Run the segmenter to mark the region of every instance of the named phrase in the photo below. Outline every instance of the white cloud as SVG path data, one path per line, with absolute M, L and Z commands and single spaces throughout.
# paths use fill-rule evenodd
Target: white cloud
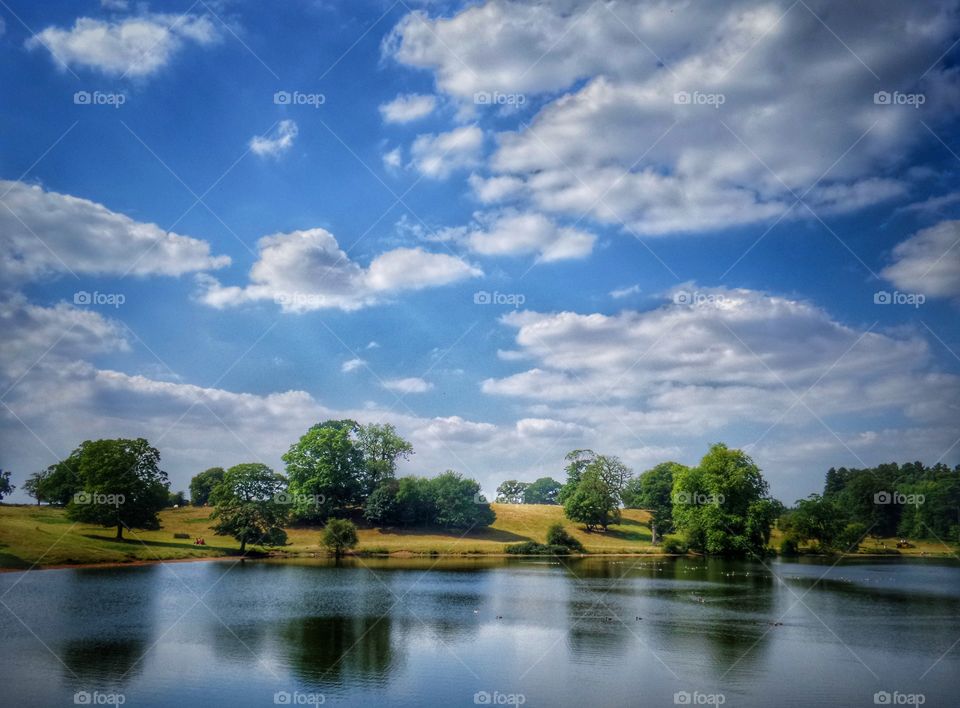
M 532 121 L 499 134 L 486 176 L 474 176 L 471 186 L 482 201 L 521 197 L 537 210 L 579 216 L 585 213 L 604 223 L 625 224 L 642 235 L 714 230 L 777 219 L 809 188 L 804 200 L 822 215 L 850 211 L 906 194 L 907 187 L 896 169 L 906 153 L 927 135 L 916 119 L 935 120 L 950 114 L 957 97 L 957 74 L 937 63 L 960 28 L 953 5 L 879 2 L 864 6 L 812 0 L 804 5 L 782 0 L 759 5 L 751 1 L 682 6 L 654 1 L 612 5 L 582 0 L 549 4 L 490 0 L 448 17 L 432 17 L 420 9 L 402 19 L 385 45 L 385 52 L 406 65 L 433 70 L 439 90 L 468 105 L 476 92 L 524 93 L 544 103 Z M 874 91 L 924 92 L 926 101 L 921 108 L 875 104 Z M 814 218 L 801 204 L 787 218 Z M 674 102 L 681 91 L 692 98 L 687 104 Z
M 920 231 L 896 246 L 893 251 L 894 262 L 880 274 L 905 291 L 924 294 L 933 297 L 960 297 L 960 221 L 945 221 Z
M 459 169 L 476 167 L 479 163 L 483 144 L 483 132 L 477 126 L 464 126 L 445 133 L 418 135 L 411 147 L 412 165 L 425 176 L 437 179 L 442 179 Z
M 83 17 L 78 18 L 70 30 L 51 26 L 31 37 L 26 44 L 29 49 L 46 48 L 59 65 L 91 69 L 113 76 L 145 77 L 155 73 L 168 64 L 176 53 L 190 42 L 204 47 L 220 40 L 220 34 L 214 22 L 205 15 L 146 14 L 112 22 Z
M 377 303 L 395 293 L 445 285 L 481 275 L 481 271 L 455 256 L 428 252 L 420 248 L 400 248 L 381 253 L 365 268 L 354 261 L 340 248 L 335 237 L 323 228 L 264 236 L 258 241 L 259 257 L 250 270 L 250 283 L 245 286 L 223 286 L 209 275 L 198 278 L 201 288 L 200 299 L 207 304 L 218 308 L 265 300 L 275 301 L 287 312 L 300 312 L 331 308 L 354 310 Z
M 436 98 L 432 95 L 410 94 L 401 94 L 391 101 L 379 106 L 379 110 L 384 121 L 388 123 L 405 123 L 420 119 L 430 114 L 436 108 Z
M 586 257 L 591 253 L 596 239 L 594 235 L 580 229 L 559 226 L 542 214 L 530 212 L 524 213 L 509 210 L 501 212 L 474 215 L 479 224 L 461 235 L 460 239 L 472 252 L 484 255 L 511 255 L 537 253 L 540 260 L 545 262 Z
M 366 361 L 360 358 L 353 358 L 344 362 L 341 366 L 341 371 L 344 373 L 352 372 L 366 365 Z
M 613 299 L 621 299 L 641 292 L 640 284 L 635 284 L 630 286 L 613 290 L 608 293 Z
M 388 151 L 382 155 L 383 164 L 387 168 L 393 170 L 399 169 L 402 165 L 402 151 L 399 146 Z
M 407 378 L 391 379 L 383 381 L 383 387 L 391 391 L 407 394 L 414 393 L 423 393 L 432 389 L 434 384 L 417 377 L 409 377 Z
M 219 268 L 231 263 L 228 256 L 210 256 L 210 245 L 205 241 L 166 231 L 155 224 L 139 222 L 92 201 L 17 182 L 0 180 L 0 272 L 6 282 L 22 282 L 60 273 L 100 275 L 130 273 L 136 275 L 178 275 L 194 271 Z
M 295 121 L 287 119 L 279 122 L 269 136 L 254 136 L 248 144 L 252 152 L 259 156 L 276 158 L 289 150 L 293 145 L 294 141 L 298 134 L 298 127 Z
M 128 9 L 128 0 L 100 0 L 101 7 L 105 9 L 122 11 Z

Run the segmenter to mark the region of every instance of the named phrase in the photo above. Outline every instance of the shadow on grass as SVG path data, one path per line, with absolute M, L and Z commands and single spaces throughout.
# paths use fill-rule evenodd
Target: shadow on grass
M 23 559 L 13 554 L 4 551 L 0 551 L 0 568 L 15 569 L 24 569 L 28 568 L 32 565 Z
M 129 537 L 119 540 L 112 536 L 93 534 L 80 534 L 85 538 L 107 543 L 119 548 L 133 548 L 145 546 L 149 548 L 170 548 L 182 550 L 208 550 L 227 555 L 239 555 L 239 549 L 232 547 L 226 547 L 207 544 L 202 546 L 191 543 L 179 543 L 141 539 Z
M 464 534 L 462 529 L 433 528 L 429 527 L 423 528 L 386 527 L 378 529 L 379 533 L 386 535 L 415 537 L 428 536 L 450 536 L 457 538 L 505 543 L 527 541 L 534 540 L 529 537 L 502 530 L 488 528 L 476 529 Z
M 623 518 L 617 526 L 608 528 L 605 534 L 607 537 L 614 538 L 625 541 L 643 541 L 650 542 L 652 538 L 651 533 L 648 526 L 641 522 L 630 519 Z

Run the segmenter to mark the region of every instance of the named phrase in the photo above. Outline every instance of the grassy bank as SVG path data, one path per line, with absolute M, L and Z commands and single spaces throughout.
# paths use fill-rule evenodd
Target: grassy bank
M 114 529 L 71 522 L 60 508 L 0 504 L 0 568 L 8 569 L 71 564 L 122 563 L 164 560 L 184 560 L 236 555 L 240 545 L 232 539 L 214 535 L 210 527 L 209 509 L 191 507 L 161 511 L 161 528 L 155 531 L 129 530 L 123 542 L 114 541 Z M 651 546 L 646 511 L 624 510 L 621 524 L 611 526 L 606 534 L 586 533 L 581 527 L 566 520 L 559 506 L 492 504 L 498 518 L 491 527 L 464 534 L 427 529 L 360 529 L 358 551 L 369 553 L 412 554 L 501 554 L 507 544 L 531 540 L 543 543 L 550 524 L 559 522 L 592 553 L 658 553 L 661 549 Z M 958 550 L 933 541 L 915 541 L 913 548 L 896 550 L 896 539 L 869 540 L 860 547 L 860 553 L 942 556 L 955 555 Z M 320 542 L 321 529 L 311 528 L 288 528 L 289 544 L 281 550 L 285 554 L 306 556 L 323 552 Z M 195 546 L 192 539 L 202 535 L 208 546 Z M 777 548 L 780 538 L 775 530 L 770 546 Z M 189 538 L 177 539 L 174 534 L 187 534 Z
M 36 563 L 40 566 L 205 558 L 238 554 L 239 544 L 230 538 L 214 535 L 210 527 L 209 509 L 189 507 L 160 512 L 161 528 L 156 531 L 133 530 L 125 532 L 126 539 L 121 542 L 114 540 L 114 529 L 70 522 L 62 509 L 43 506 L 0 505 L 0 568 L 26 568 Z M 509 505 L 493 504 L 498 519 L 491 527 L 465 534 L 427 529 L 360 529 L 357 551 L 370 553 L 453 554 L 503 553 L 505 545 L 530 540 L 544 543 L 549 525 L 560 521 L 592 553 L 634 553 L 657 552 L 651 545 L 646 512 L 626 509 L 621 524 L 611 526 L 607 534 L 592 534 L 565 520 L 561 507 L 542 505 Z M 292 528 L 288 530 L 289 544 L 282 549 L 287 554 L 322 553 L 320 528 Z M 207 546 L 194 546 L 193 539 L 200 536 L 205 539 Z M 189 534 L 187 539 L 176 539 L 174 534 Z

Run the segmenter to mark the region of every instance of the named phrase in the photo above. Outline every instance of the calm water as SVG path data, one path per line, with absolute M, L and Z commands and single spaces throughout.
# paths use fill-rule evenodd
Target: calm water
M 690 698 L 690 704 L 740 706 L 874 706 L 874 693 L 923 694 L 927 706 L 960 706 L 960 563 L 859 561 L 833 566 L 814 563 L 743 563 L 695 560 L 586 560 L 569 563 L 489 559 L 458 561 L 377 561 L 367 559 L 333 567 L 326 563 L 216 562 L 110 569 L 61 570 L 0 575 L 0 657 L 3 705 L 74 705 L 74 694 L 100 704 L 122 698 L 127 706 L 196 705 L 273 706 L 276 700 L 290 704 L 448 706 L 521 702 L 528 706 L 671 706 Z

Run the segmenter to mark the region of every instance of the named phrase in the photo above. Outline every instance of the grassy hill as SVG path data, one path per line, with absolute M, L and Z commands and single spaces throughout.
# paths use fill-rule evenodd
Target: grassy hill
M 24 505 L 0 505 L 0 568 L 25 568 L 35 564 L 50 565 L 126 562 L 213 557 L 238 553 L 239 544 L 232 539 L 214 535 L 210 528 L 209 509 L 190 507 L 161 511 L 161 528 L 156 531 L 125 531 L 126 541 L 114 541 L 114 529 L 69 521 L 62 509 Z M 498 518 L 491 527 L 465 534 L 428 529 L 359 529 L 359 552 L 427 554 L 451 554 L 502 553 L 506 544 L 530 540 L 545 542 L 547 527 L 559 521 L 593 553 L 634 553 L 657 552 L 651 545 L 646 513 L 638 510 L 624 510 L 621 524 L 611 526 L 607 534 L 588 533 L 565 519 L 559 506 L 492 504 Z M 290 554 L 322 553 L 320 528 L 288 528 L 289 544 L 281 550 Z M 208 545 L 194 546 L 193 539 L 202 536 Z M 173 538 L 178 533 L 190 535 L 185 539 Z

